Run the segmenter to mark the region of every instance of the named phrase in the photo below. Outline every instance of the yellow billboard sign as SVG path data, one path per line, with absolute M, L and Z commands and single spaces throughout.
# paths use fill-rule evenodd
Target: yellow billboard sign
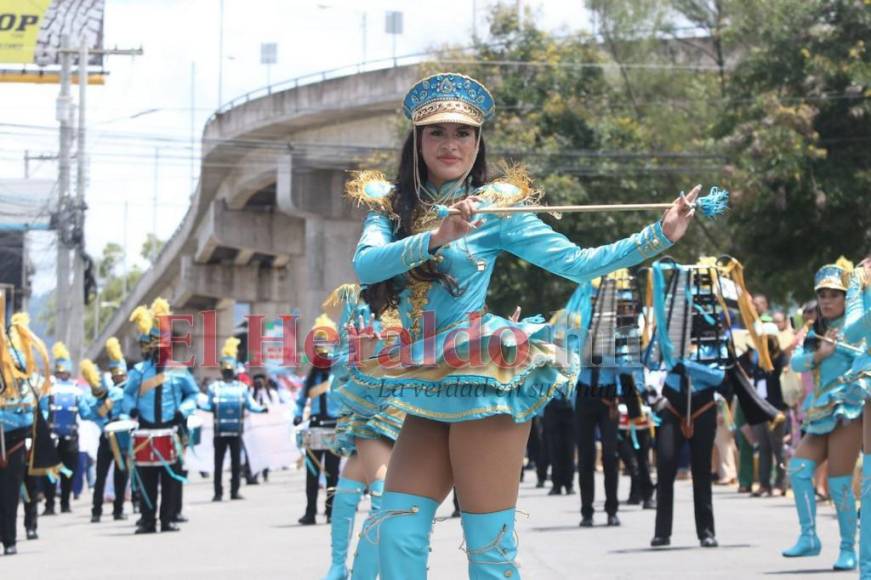
M 19 0 L 0 0 L 0 63 L 16 63 L 31 64 L 35 63 L 35 56 L 41 23 L 52 0 L 32 0 L 24 3 Z
M 60 64 L 57 52 L 60 47 L 62 34 L 68 34 L 73 49 L 78 48 L 83 39 L 91 49 L 102 49 L 104 0 L 81 2 L 77 0 L 0 0 L 0 64 L 35 64 L 41 66 Z M 89 64 L 100 64 L 101 56 L 94 55 Z

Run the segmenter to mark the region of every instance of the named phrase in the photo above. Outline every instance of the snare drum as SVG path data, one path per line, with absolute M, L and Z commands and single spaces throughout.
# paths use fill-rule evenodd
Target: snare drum
M 313 451 L 328 450 L 334 446 L 336 437 L 336 433 L 334 428 L 315 427 L 311 427 L 301 431 L 302 447 L 309 449 Z
M 224 437 L 236 437 L 241 435 L 243 430 L 243 408 L 244 402 L 240 399 L 225 397 L 219 397 L 215 399 L 215 431 L 217 436 Z
M 132 441 L 132 432 L 138 427 L 138 423 L 133 420 L 118 420 L 107 424 L 104 430 L 109 442 L 117 466 L 123 466 L 126 459 L 129 455 Z
M 78 400 L 76 394 L 68 392 L 59 392 L 51 396 L 49 408 L 50 412 L 49 421 L 52 432 L 59 437 L 68 438 L 76 435 L 78 428 L 77 420 L 78 410 Z
M 174 428 L 168 429 L 140 429 L 132 432 L 134 461 L 139 466 L 159 466 L 176 463 L 178 459 L 177 446 L 177 434 Z
M 202 436 L 203 421 L 201 417 L 196 415 L 192 415 L 187 418 L 188 439 L 187 443 L 188 447 L 195 447 L 201 444 Z

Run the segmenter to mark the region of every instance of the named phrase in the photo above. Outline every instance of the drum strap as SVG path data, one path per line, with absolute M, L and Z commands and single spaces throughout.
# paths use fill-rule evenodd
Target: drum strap
M 683 434 L 686 439 L 692 439 L 694 432 L 694 421 L 705 412 L 714 406 L 715 402 L 713 400 L 704 404 L 693 412 L 689 417 L 684 418 L 680 413 L 670 402 L 666 402 L 666 407 L 674 416 L 680 420 L 680 427 Z
M 329 379 L 312 387 L 309 391 L 309 397 L 313 399 L 321 396 L 327 393 L 329 389 L 330 385 Z
M 156 387 L 160 386 L 165 382 L 166 378 L 165 373 L 159 373 L 142 382 L 140 388 L 139 394 L 144 395 Z
M 107 397 L 103 404 L 99 409 L 98 413 L 100 417 L 105 417 L 112 410 L 114 403 L 112 400 Z

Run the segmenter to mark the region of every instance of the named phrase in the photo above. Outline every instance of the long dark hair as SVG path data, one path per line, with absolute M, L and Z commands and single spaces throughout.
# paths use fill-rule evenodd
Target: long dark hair
M 415 150 L 415 130 L 417 134 L 417 143 L 419 148 L 424 127 L 415 127 L 408 134 L 402 147 L 398 171 L 395 183 L 396 191 L 392 206 L 399 222 L 393 224 L 397 241 L 412 234 L 412 227 L 420 205 L 415 189 L 414 168 Z M 362 291 L 362 296 L 376 316 L 380 316 L 386 309 L 398 307 L 399 294 L 405 286 L 404 276 L 398 276 L 392 279 L 370 285 Z M 409 276 L 416 280 L 428 282 L 438 282 L 444 284 L 453 295 L 459 294 L 458 284 L 452 276 L 437 270 L 434 262 L 428 262 L 408 272 Z M 477 157 L 467 178 L 467 184 L 472 188 L 480 187 L 487 182 L 486 144 L 481 135 Z M 418 150 L 418 170 L 421 182 L 425 183 L 428 177 L 428 171 L 421 154 Z M 477 139 L 480 128 L 475 128 L 475 135 Z

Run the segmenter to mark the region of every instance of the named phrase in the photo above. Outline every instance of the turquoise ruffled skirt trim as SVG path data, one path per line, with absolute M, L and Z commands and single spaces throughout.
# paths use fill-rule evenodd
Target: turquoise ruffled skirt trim
M 405 364 L 400 368 L 388 368 L 374 360 L 366 361 L 349 369 L 351 379 L 340 390 L 345 399 L 361 411 L 389 401 L 389 405 L 412 415 L 443 422 L 456 422 L 472 420 L 503 414 L 509 415 L 518 423 L 529 422 L 554 396 L 572 397 L 580 367 L 579 357 L 557 347 L 551 342 L 553 329 L 550 325 L 526 321 L 517 323 L 487 313 L 482 317 L 480 345 L 476 364 L 456 364 L 457 360 L 470 361 L 471 341 L 465 332 L 457 332 L 457 328 L 445 329 L 429 340 L 429 348 L 438 354 L 430 365 L 426 363 L 424 340 L 413 343 L 410 348 L 412 364 Z M 454 349 L 446 354 L 446 345 L 452 334 L 456 340 Z M 500 331 L 507 327 L 522 331 L 518 333 Z M 519 363 L 514 363 L 519 352 L 525 352 Z M 516 336 L 526 337 L 528 341 L 518 343 Z M 393 360 L 401 358 L 397 352 Z
M 843 382 L 836 381 L 825 388 L 821 393 L 813 392 L 807 397 L 804 404 L 805 420 L 803 426 L 806 432 L 819 435 L 830 433 L 841 424 L 861 417 L 866 400 L 871 399 L 871 378 L 867 371 L 846 376 Z

